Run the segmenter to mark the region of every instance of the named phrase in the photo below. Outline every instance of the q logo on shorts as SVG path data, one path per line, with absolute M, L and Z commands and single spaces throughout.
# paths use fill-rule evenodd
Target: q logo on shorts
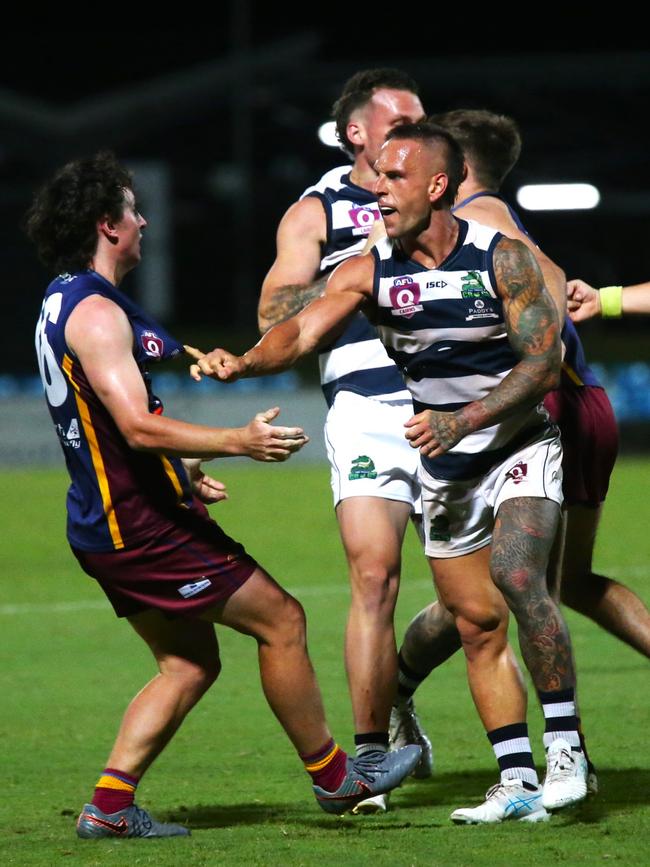
M 506 478 L 511 479 L 516 486 L 527 479 L 528 469 L 527 464 L 522 461 L 520 461 L 506 472 Z
M 399 316 L 410 318 L 417 312 L 422 311 L 423 307 L 419 304 L 421 293 L 419 284 L 413 281 L 410 276 L 400 277 L 395 279 L 389 291 L 389 295 L 392 308 L 391 313 L 395 316 Z
M 163 340 L 151 331 L 143 331 L 141 335 L 141 344 L 147 355 L 156 358 L 162 358 L 164 349 L 164 345 Z

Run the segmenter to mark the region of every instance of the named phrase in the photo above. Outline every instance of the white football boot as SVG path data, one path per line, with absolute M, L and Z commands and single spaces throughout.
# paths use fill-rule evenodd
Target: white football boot
M 546 753 L 547 771 L 543 786 L 543 793 L 542 804 L 548 810 L 555 810 L 578 803 L 586 797 L 588 789 L 587 784 L 588 771 L 585 757 L 582 751 L 574 751 L 566 740 L 559 738 L 551 743 Z
M 455 824 L 482 824 L 499 823 L 509 820 L 514 820 L 532 822 L 542 822 L 550 820 L 550 815 L 542 805 L 542 788 L 539 786 L 529 789 L 518 779 L 506 779 L 490 788 L 486 794 L 485 803 L 473 808 L 463 808 L 455 810 L 450 817 Z

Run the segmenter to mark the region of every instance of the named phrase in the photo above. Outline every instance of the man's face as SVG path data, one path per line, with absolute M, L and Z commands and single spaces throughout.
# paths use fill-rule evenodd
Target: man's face
M 146 221 L 138 211 L 133 191 L 129 189 L 124 189 L 124 208 L 122 217 L 115 224 L 115 228 L 118 234 L 118 248 L 125 263 L 133 268 L 141 259 L 140 242 L 142 235 L 142 229 L 147 225 Z
M 400 238 L 407 234 L 417 234 L 429 226 L 432 199 L 443 176 L 446 180 L 444 162 L 440 149 L 417 140 L 401 139 L 391 139 L 383 145 L 375 166 L 378 176 L 375 186 L 375 192 L 388 236 L 392 238 Z
M 424 118 L 424 111 L 418 96 L 408 91 L 389 89 L 379 89 L 373 95 L 370 101 L 353 113 L 351 120 L 356 120 L 358 127 L 358 134 L 364 149 L 365 158 L 369 164 L 373 165 L 377 158 L 381 147 L 389 130 L 398 125 L 418 122 Z

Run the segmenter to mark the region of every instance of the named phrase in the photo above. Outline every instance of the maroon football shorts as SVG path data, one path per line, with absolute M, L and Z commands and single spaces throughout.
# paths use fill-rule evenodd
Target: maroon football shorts
M 258 565 L 246 552 L 243 546 L 232 539 L 211 519 L 193 521 L 187 526 L 178 526 L 135 547 L 119 551 L 105 552 L 90 552 L 72 548 L 83 570 L 99 583 L 119 617 L 127 617 L 151 608 L 161 610 L 171 616 L 196 617 L 212 606 L 222 604 L 246 582 Z
M 605 499 L 618 450 L 618 430 L 612 406 L 603 388 L 588 386 L 577 387 L 565 381 L 564 377 L 560 388 L 547 394 L 543 404 L 560 428 L 563 451 L 563 489 L 566 506 L 581 505 L 597 508 Z

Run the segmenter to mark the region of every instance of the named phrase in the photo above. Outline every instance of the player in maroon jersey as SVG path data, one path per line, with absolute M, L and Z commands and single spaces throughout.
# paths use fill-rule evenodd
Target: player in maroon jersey
M 60 275 L 49 285 L 35 334 L 47 401 L 72 480 L 68 496 L 68 538 L 83 568 L 101 584 L 119 616 L 125 616 L 152 651 L 160 671 L 131 701 L 90 804 L 84 806 L 76 827 L 80 837 L 157 837 L 189 834 L 183 826 L 157 822 L 133 802 L 138 781 L 218 675 L 221 661 L 213 623 L 226 625 L 257 640 L 262 684 L 267 700 L 310 773 L 318 803 L 328 812 L 342 813 L 370 794 L 379 794 L 397 785 L 419 760 L 420 748 L 351 761 L 332 739 L 325 719 L 319 688 L 307 653 L 303 607 L 211 520 L 203 504 L 224 499 L 223 486 L 203 473 L 199 461 L 240 454 L 262 461 L 284 461 L 308 441 L 301 428 L 272 426 L 278 408 L 260 413 L 243 428 L 205 427 L 166 417 L 151 389 L 146 366 L 181 351 L 181 346 L 118 288 L 124 276 L 138 264 L 144 219 L 136 207 L 131 176 L 108 153 L 66 164 L 37 194 L 28 216 L 28 232 L 46 266 Z M 114 660 L 106 660 L 107 672 L 115 671 Z

